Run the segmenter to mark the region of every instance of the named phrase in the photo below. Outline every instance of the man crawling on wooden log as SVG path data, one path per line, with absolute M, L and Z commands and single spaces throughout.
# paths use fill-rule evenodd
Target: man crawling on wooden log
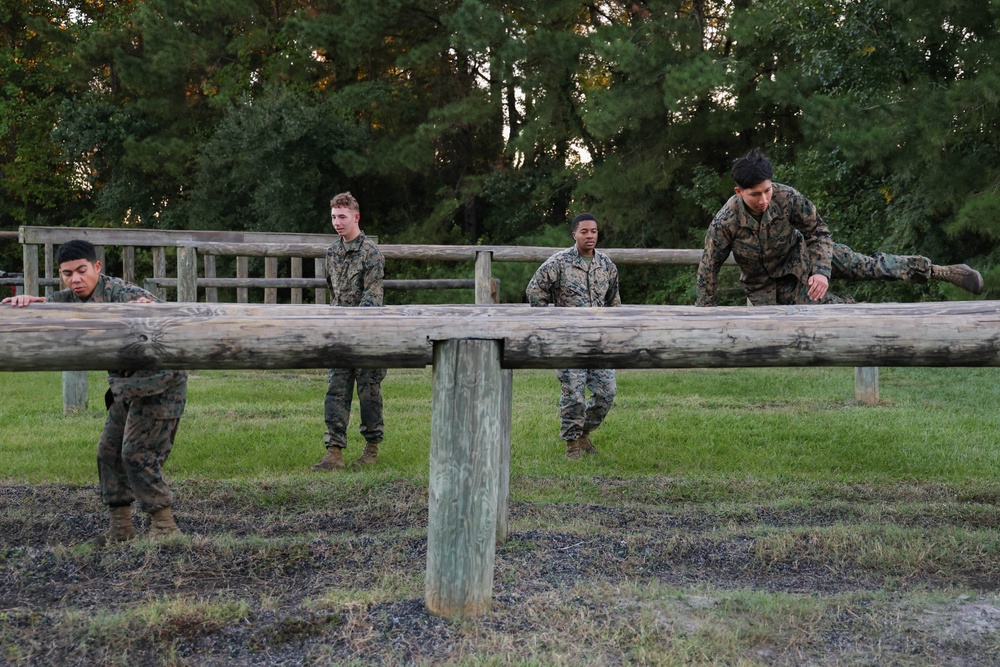
M 109 389 L 105 397 L 108 413 L 98 447 L 97 458 L 101 500 L 109 508 L 110 520 L 108 532 L 97 539 L 98 544 L 131 540 L 136 534 L 131 512 L 133 500 L 151 517 L 150 537 L 160 539 L 180 534 L 172 513 L 173 495 L 163 474 L 162 467 L 172 448 L 180 419 L 186 403 L 187 373 L 183 371 L 112 370 L 108 372 Z M 131 283 L 102 274 L 95 247 L 87 241 L 74 240 L 61 245 L 57 255 L 60 274 L 67 289 L 53 293 L 51 301 L 69 303 L 150 303 L 157 300 L 153 294 Z M 1 302 L 19 307 L 46 301 L 44 297 L 19 295 L 5 299 Z
M 731 252 L 741 270 L 740 282 L 750 302 L 755 306 L 821 303 L 853 303 L 853 298 L 828 293 L 830 277 L 857 280 L 900 280 L 922 283 L 932 280 L 942 280 L 977 295 L 984 291 L 982 275 L 965 264 L 941 266 L 922 256 L 907 256 L 879 253 L 869 256 L 858 253 L 845 245 L 834 243 L 826 224 L 810 201 L 792 187 L 772 182 L 773 169 L 770 160 L 757 149 L 735 160 L 732 173 L 736 185 L 734 194 L 714 217 L 707 232 L 704 250 L 697 274 L 697 306 L 715 306 L 718 271 Z

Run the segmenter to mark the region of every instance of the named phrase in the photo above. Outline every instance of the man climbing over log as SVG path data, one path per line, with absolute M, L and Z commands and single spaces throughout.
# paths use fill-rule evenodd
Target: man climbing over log
M 173 495 L 161 470 L 173 446 L 180 418 L 186 405 L 187 373 L 183 371 L 114 370 L 108 372 L 109 389 L 105 398 L 108 414 L 99 442 L 97 457 L 101 500 L 109 509 L 109 530 L 96 541 L 101 544 L 131 540 L 136 534 L 131 513 L 132 501 L 138 501 L 142 510 L 150 514 L 150 538 L 159 539 L 181 534 L 172 513 Z M 73 240 L 61 245 L 56 257 L 63 283 L 69 288 L 54 293 L 50 301 L 66 303 L 151 303 L 157 300 L 153 294 L 133 284 L 102 274 L 94 245 L 84 240 Z M 19 295 L 4 299 L 2 303 L 20 307 L 47 301 L 43 296 Z
M 572 247 L 554 254 L 540 266 L 529 283 L 526 293 L 531 306 L 582 307 L 613 307 L 621 305 L 617 268 L 607 255 L 596 250 L 598 235 L 598 223 L 594 215 L 582 212 L 571 221 L 571 234 L 575 242 Z M 600 426 L 613 404 L 617 391 L 614 369 L 559 369 L 556 374 L 561 383 L 560 416 L 561 425 L 560 436 L 566 443 L 566 458 L 579 459 L 584 454 L 598 454 L 588 435 Z M 584 393 L 588 387 L 592 393 L 588 402 Z
M 718 271 L 731 252 L 741 270 L 740 282 L 750 302 L 755 306 L 821 303 L 853 303 L 853 298 L 828 292 L 830 278 L 854 280 L 900 280 L 922 283 L 932 280 L 946 281 L 976 295 L 983 293 L 984 285 L 981 274 L 965 264 L 941 266 L 922 256 L 907 256 L 877 253 L 871 256 L 860 254 L 845 245 L 834 243 L 827 226 L 812 203 L 792 187 L 772 182 L 773 170 L 770 160 L 760 151 L 755 149 L 735 161 L 732 171 L 736 192 L 717 213 L 709 226 L 697 275 L 697 306 L 716 306 Z
M 331 296 L 331 305 L 351 307 L 377 307 L 383 305 L 384 258 L 373 241 L 368 239 L 360 227 L 360 209 L 357 200 L 348 191 L 335 196 L 331 201 L 332 224 L 339 237 L 328 250 L 326 256 L 326 276 Z M 350 465 L 353 469 L 375 464 L 384 434 L 383 409 L 381 382 L 386 376 L 386 369 L 354 368 L 330 368 L 328 372 L 328 388 L 325 399 L 324 412 L 327 431 L 324 437 L 326 452 L 322 460 L 310 467 L 314 472 L 344 469 L 343 449 L 347 447 L 347 431 L 355 382 L 359 399 L 361 424 L 360 431 L 366 443 L 363 453 Z

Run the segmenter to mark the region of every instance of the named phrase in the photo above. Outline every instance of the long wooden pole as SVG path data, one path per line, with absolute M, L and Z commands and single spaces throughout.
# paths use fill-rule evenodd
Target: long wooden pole
M 430 450 L 429 501 L 425 603 L 430 612 L 446 618 L 457 619 L 479 616 L 490 608 L 492 597 L 498 498 L 498 467 L 503 434 L 501 407 L 503 390 L 499 340 L 447 340 L 434 343 L 434 362 Z
M 327 368 L 332 360 L 349 367 L 421 367 L 431 363 L 431 341 L 463 338 L 502 340 L 504 368 L 668 368 L 834 366 L 1000 366 L 1000 303 L 990 301 L 903 304 L 699 308 L 691 307 L 554 308 L 534 309 L 524 306 L 397 306 L 364 309 L 317 306 L 255 306 L 232 304 L 34 304 L 27 308 L 0 307 L 0 371 L 49 370 L 98 370 L 112 368 Z

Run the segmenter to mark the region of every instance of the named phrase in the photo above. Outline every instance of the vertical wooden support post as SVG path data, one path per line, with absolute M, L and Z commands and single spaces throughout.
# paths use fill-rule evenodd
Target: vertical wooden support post
M 125 281 L 136 284 L 135 257 L 135 246 L 123 246 L 123 268 L 122 277 Z
M 46 243 L 44 246 L 44 250 L 43 254 L 44 258 L 44 277 L 45 279 L 56 277 L 57 271 L 55 271 L 54 262 L 54 248 L 52 243 Z M 44 290 L 46 298 L 51 298 L 54 291 L 55 291 L 52 286 L 45 286 Z
M 153 268 L 153 278 L 166 278 L 166 263 L 165 248 L 161 246 L 152 248 Z M 156 296 L 161 300 L 166 301 L 166 288 L 157 286 L 156 291 Z
M 106 264 L 105 249 L 103 245 L 95 245 L 95 249 L 97 260 L 101 263 L 102 267 L 102 272 L 106 274 L 111 273 L 106 269 Z
M 197 278 L 198 270 L 196 249 L 192 247 L 177 247 L 177 302 L 197 302 Z
M 216 257 L 213 255 L 204 255 L 204 278 L 216 278 Z M 218 303 L 218 289 L 214 287 L 205 287 L 205 298 L 207 303 Z
M 501 436 L 498 469 L 497 473 L 498 489 L 496 534 L 496 545 L 506 544 L 509 533 L 509 512 L 511 447 L 513 370 L 509 369 L 501 369 Z
M 302 258 L 298 257 L 292 257 L 290 269 L 291 275 L 290 277 L 294 279 L 301 279 L 303 267 Z M 300 288 L 291 288 L 290 297 L 290 302 L 293 304 L 302 304 L 303 300 L 303 290 Z
M 501 340 L 446 340 L 434 342 L 427 562 L 424 604 L 431 613 L 449 619 L 473 618 L 484 613 L 491 607 L 497 520 L 497 468 L 502 437 L 501 401 L 502 397 Z
M 475 304 L 490 304 L 494 303 L 491 292 L 492 266 L 492 251 L 477 251 L 475 263 Z
M 316 278 L 326 280 L 326 261 L 324 256 L 320 258 L 316 258 L 314 264 L 314 274 Z M 315 291 L 315 302 L 317 305 L 322 304 L 327 304 L 328 302 L 326 294 L 327 290 L 322 288 L 317 288 Z
M 855 367 L 855 384 L 856 400 L 867 405 L 877 405 L 879 402 L 879 371 L 878 367 Z
M 39 283 L 38 246 L 34 244 L 25 244 L 22 246 L 23 268 L 24 293 L 35 296 L 40 296 Z
M 86 411 L 88 407 L 88 371 L 63 371 L 62 376 L 63 404 L 64 416 Z
M 276 257 L 265 257 L 264 261 L 265 271 L 265 278 L 277 278 L 277 271 L 278 261 Z M 264 304 L 277 304 L 277 288 L 264 288 Z
M 205 278 L 215 278 L 215 255 L 205 255 Z M 205 287 L 205 299 L 206 303 L 219 303 L 219 287 Z
M 244 256 L 237 256 L 236 263 L 237 279 L 246 279 L 249 275 L 249 264 L 248 257 Z M 244 287 L 241 287 L 236 289 L 237 303 L 248 303 L 248 289 Z

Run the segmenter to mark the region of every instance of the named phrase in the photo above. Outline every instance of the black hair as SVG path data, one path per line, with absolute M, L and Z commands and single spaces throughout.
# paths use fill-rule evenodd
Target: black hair
M 773 169 L 771 161 L 760 149 L 755 149 L 735 160 L 732 169 L 732 175 L 736 185 L 742 189 L 750 188 L 773 178 Z
M 588 220 L 592 220 L 597 222 L 596 217 L 592 214 L 588 212 L 584 212 L 579 214 L 572 219 L 571 224 L 571 232 L 575 232 L 581 222 Z
M 91 243 L 85 240 L 75 239 L 61 245 L 57 253 L 56 262 L 57 265 L 70 261 L 81 260 L 85 260 L 93 263 L 97 263 L 97 255 L 95 246 Z

